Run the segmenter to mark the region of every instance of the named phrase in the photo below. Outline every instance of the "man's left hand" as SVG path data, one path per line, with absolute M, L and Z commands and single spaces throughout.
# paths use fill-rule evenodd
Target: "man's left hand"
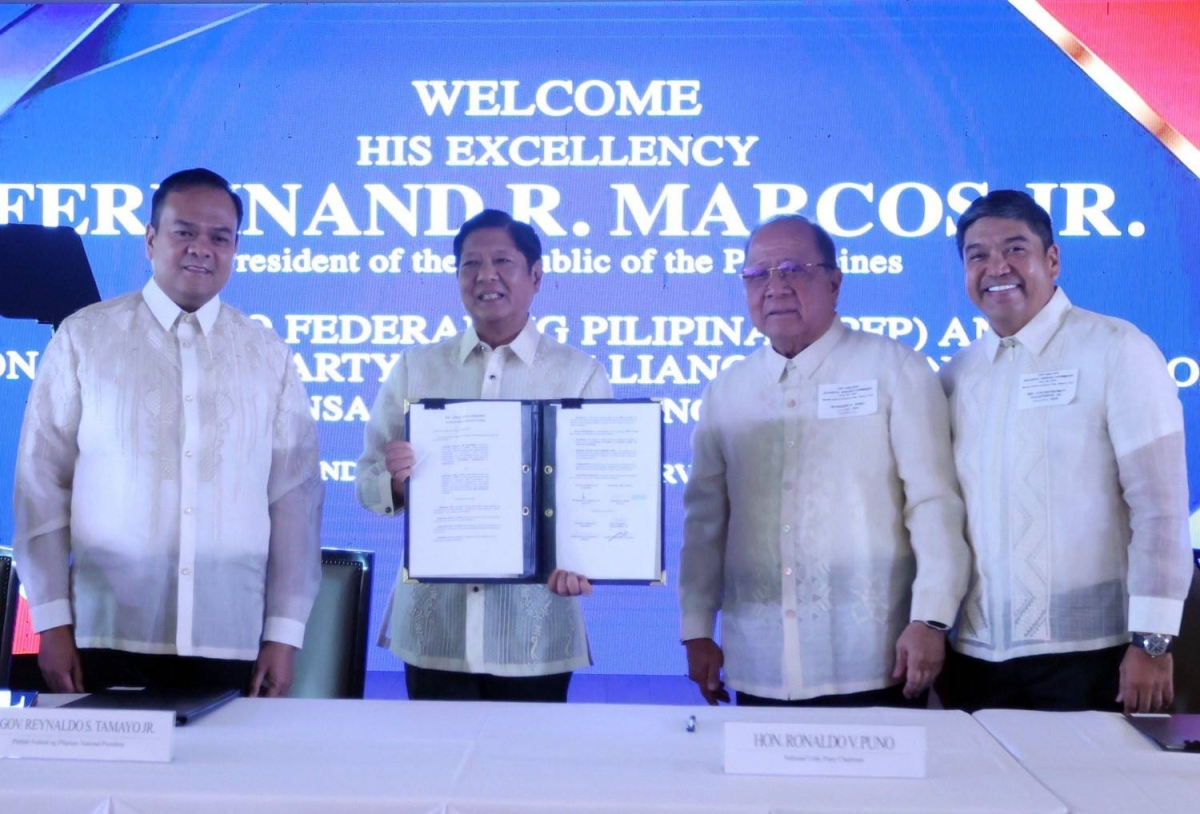
M 586 577 L 578 573 L 559 569 L 552 572 L 547 582 L 547 588 L 553 593 L 559 596 L 568 597 L 581 595 L 586 596 L 590 595 L 592 591 L 592 586 Z
M 1124 714 L 1156 712 L 1167 710 L 1174 700 L 1173 677 L 1173 658 L 1169 653 L 1153 659 L 1140 648 L 1130 645 L 1120 667 L 1119 692 L 1115 700 L 1123 705 Z
M 287 695 L 294 677 L 294 661 L 297 648 L 280 642 L 267 641 L 262 643 L 252 676 L 249 695 L 253 697 L 282 697 Z
M 898 639 L 896 645 L 896 664 L 892 678 L 906 678 L 903 694 L 905 698 L 915 698 L 930 687 L 943 668 L 945 656 L 945 632 L 934 629 L 920 622 L 911 622 Z

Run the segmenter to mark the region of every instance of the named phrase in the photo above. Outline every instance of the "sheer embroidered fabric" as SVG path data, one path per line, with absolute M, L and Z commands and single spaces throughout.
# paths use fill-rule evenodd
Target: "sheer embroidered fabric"
M 1127 322 L 1074 307 L 1061 288 L 1027 326 L 1007 340 L 988 333 L 942 368 L 942 381 L 950 400 L 957 467 L 967 507 L 968 535 L 975 554 L 974 574 L 954 646 L 963 653 L 993 662 L 1023 656 L 1097 649 L 1127 643 L 1129 630 L 1177 635 L 1191 573 L 1182 406 L 1162 354 L 1150 339 Z M 1058 372 L 1074 383 L 1074 395 L 1044 406 L 1022 406 L 1022 380 L 1028 393 L 1031 374 Z
M 681 564 L 682 639 L 711 637 L 719 610 L 727 682 L 733 689 L 782 700 L 881 689 L 891 684 L 895 641 L 911 619 L 953 623 L 968 578 L 969 554 L 962 537 L 963 511 L 953 473 L 946 401 L 926 360 L 894 340 L 849 330 L 837 320 L 826 334 L 791 360 L 766 347 L 721 374 L 707 388 L 693 440 L 693 465 L 685 493 L 685 541 Z M 844 417 L 818 418 L 822 385 L 875 386 L 877 408 Z
M 151 280 L 143 290 L 85 308 L 65 321 L 44 352 L 28 403 L 17 458 L 14 549 L 37 631 L 74 623 L 77 645 L 220 658 L 255 658 L 262 638 L 300 646 L 320 578 L 320 518 L 324 490 L 319 477 L 317 437 L 304 390 L 284 343 L 270 331 L 214 298 L 193 315 L 182 312 Z
M 397 582 L 380 640 L 407 663 L 427 668 L 463 672 L 483 672 L 505 676 L 531 676 L 570 671 L 591 663 L 579 600 L 554 596 L 542 585 L 405 584 Z M 393 514 L 403 508 L 393 504 L 391 478 L 384 464 L 384 447 L 389 440 L 404 438 L 404 400 L 420 398 L 547 399 L 556 398 L 610 398 L 612 392 L 602 366 L 589 356 L 539 333 L 532 319 L 510 345 L 493 349 L 480 342 L 473 328 L 452 339 L 406 351 L 381 388 L 371 411 L 363 454 L 358 464 L 357 489 L 361 505 L 379 514 Z

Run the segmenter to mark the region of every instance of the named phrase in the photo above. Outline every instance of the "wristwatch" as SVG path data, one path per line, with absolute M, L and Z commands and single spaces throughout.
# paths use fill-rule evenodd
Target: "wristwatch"
M 1131 644 L 1147 653 L 1152 658 L 1157 658 L 1170 652 L 1174 642 L 1174 636 L 1164 634 L 1132 632 L 1131 637 Z

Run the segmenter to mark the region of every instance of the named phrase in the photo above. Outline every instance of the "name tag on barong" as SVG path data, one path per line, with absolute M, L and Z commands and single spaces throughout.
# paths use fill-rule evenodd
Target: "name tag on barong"
M 1018 409 L 1068 405 L 1073 401 L 1076 393 L 1078 369 L 1069 369 L 1020 375 L 1018 399 Z
M 878 411 L 878 380 L 869 380 L 855 383 L 820 385 L 818 395 L 818 419 L 832 419 L 873 415 Z

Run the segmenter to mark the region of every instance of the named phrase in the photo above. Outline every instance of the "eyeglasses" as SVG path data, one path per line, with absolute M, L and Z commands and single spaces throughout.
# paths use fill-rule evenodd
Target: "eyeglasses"
M 835 270 L 834 266 L 823 262 L 809 263 L 800 263 L 784 262 L 774 267 L 750 266 L 743 268 L 740 275 L 748 286 L 759 287 L 764 286 L 774 273 L 782 282 L 790 284 L 810 282 L 816 275 L 818 269 Z

